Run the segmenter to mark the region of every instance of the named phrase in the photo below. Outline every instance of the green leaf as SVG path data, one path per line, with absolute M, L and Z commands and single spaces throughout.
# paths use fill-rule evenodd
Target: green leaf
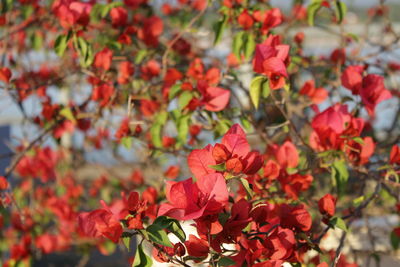
M 121 139 L 121 143 L 125 148 L 130 149 L 132 145 L 133 138 L 129 136 L 126 136 Z
M 262 85 L 262 96 L 263 98 L 267 98 L 270 94 L 271 91 L 270 86 L 268 79 L 265 79 L 265 80 Z
M 236 264 L 236 262 L 232 259 L 229 257 L 222 257 L 218 262 L 218 266 L 231 266 Z
M 181 84 L 176 84 L 174 85 L 170 88 L 168 96 L 170 101 L 172 99 L 181 91 Z
M 221 164 L 214 165 L 210 165 L 207 167 L 209 167 L 217 171 L 218 171 L 222 172 L 226 170 L 226 168 L 225 163 L 219 163 Z
M 164 229 L 158 225 L 153 223 L 153 224 L 147 227 L 146 230 L 148 233 L 149 239 L 154 242 L 161 245 L 173 248 L 173 246 L 169 239 L 167 234 Z
M 227 25 L 228 20 L 228 16 L 225 14 L 224 14 L 220 21 L 217 22 L 214 26 L 215 36 L 214 45 L 218 44 L 220 41 L 223 35 L 223 33 Z
M 64 107 L 66 108 L 61 109 L 59 113 L 59 114 L 67 119 L 72 121 L 75 122 L 76 122 L 76 120 L 71 109 L 68 107 Z
M 349 174 L 346 163 L 344 160 L 336 160 L 332 165 L 332 177 L 336 184 L 339 198 L 340 197 L 344 195 L 346 187 L 349 176 Z
M 249 90 L 251 100 L 256 109 L 258 109 L 261 91 L 262 85 L 265 80 L 265 77 L 263 76 L 258 76 L 252 79 L 250 86 L 250 92 Z
M 322 3 L 322 1 L 314 1 L 314 2 L 310 4 L 307 8 L 307 19 L 308 23 L 310 26 L 314 26 L 314 24 L 315 16 L 317 12 L 320 8 Z
M 240 117 L 241 123 L 245 129 L 245 130 L 250 131 L 252 125 L 250 121 L 246 118 L 245 117 L 241 117 L 241 119 Z
M 81 37 L 77 37 L 76 40 L 76 46 L 79 53 L 80 59 L 80 63 L 82 67 L 87 67 L 91 65 L 94 57 L 92 47 L 86 40 Z
M 394 250 L 397 250 L 399 248 L 400 242 L 400 238 L 393 230 L 390 235 L 390 241 L 392 246 Z
M 150 129 L 150 132 L 152 140 L 153 145 L 156 147 L 162 147 L 162 136 L 161 138 L 162 125 L 157 123 L 154 123 Z
M 244 50 L 245 59 L 248 60 L 250 59 L 254 52 L 256 45 L 255 39 L 253 34 L 249 33 L 247 36 L 245 45 Z
M 179 118 L 177 122 L 178 136 L 179 143 L 186 144 L 186 142 L 189 130 L 189 121 L 191 116 L 189 115 L 184 115 Z
M 153 264 L 152 259 L 144 253 L 142 244 L 140 244 L 137 248 L 137 249 L 132 267 L 151 267 Z
M 357 206 L 361 205 L 365 198 L 365 196 L 361 196 L 353 200 L 353 204 L 355 207 L 359 207 Z
M 31 40 L 32 46 L 35 50 L 40 50 L 38 49 L 42 48 L 43 43 L 43 39 L 42 35 L 41 35 L 37 32 L 36 32 L 31 36 Z
M 158 113 L 154 122 L 155 123 L 163 125 L 165 124 L 168 118 L 168 113 L 165 111 L 161 111 L 163 112 Z
M 254 192 L 253 191 L 250 187 L 250 185 L 247 179 L 243 178 L 240 178 L 240 180 L 242 184 L 246 191 L 248 199 L 249 201 L 253 196 Z
M 353 140 L 354 141 L 362 145 L 364 144 L 364 140 L 360 137 L 354 137 Z
M 128 237 L 123 237 L 122 239 L 123 243 L 129 252 L 130 248 L 130 239 L 132 238 Z
M 178 105 L 180 110 L 184 109 L 189 103 L 193 98 L 193 96 L 191 92 L 189 91 L 185 91 L 179 96 L 178 101 Z
M 4 14 L 12 9 L 14 0 L 1 0 L 1 14 Z
M 241 31 L 236 34 L 233 40 L 233 47 L 232 51 L 239 60 L 241 59 L 240 53 L 243 46 L 243 37 L 245 32 Z
M 345 222 L 342 218 L 338 217 L 333 217 L 330 221 L 330 223 L 334 226 L 347 232 L 348 230 L 348 229 Z
M 153 224 L 155 224 L 162 228 L 166 229 L 172 233 L 179 238 L 181 242 L 185 242 L 186 238 L 186 235 L 181 226 L 178 220 L 164 216 L 159 216 L 154 222 Z
M 144 59 L 147 55 L 148 53 L 146 49 L 142 49 L 140 50 L 139 50 L 137 54 L 135 56 L 134 63 L 136 64 L 140 64 Z
M 60 57 L 62 57 L 67 47 L 68 41 L 70 37 L 69 33 L 68 35 L 60 35 L 56 38 L 55 42 L 54 47 L 56 54 Z
M 338 22 L 338 24 L 341 24 L 347 12 L 347 7 L 345 3 L 339 0 L 337 0 L 335 4 L 335 12 L 336 18 Z

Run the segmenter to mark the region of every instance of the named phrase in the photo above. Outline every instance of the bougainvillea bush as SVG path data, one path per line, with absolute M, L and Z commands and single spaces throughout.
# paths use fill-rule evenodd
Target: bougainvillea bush
M 349 235 L 357 234 L 352 225 L 373 216 L 398 218 L 400 151 L 399 144 L 399 83 L 400 59 L 395 54 L 400 36 L 392 22 L 391 5 L 383 0 L 366 10 L 350 11 L 345 2 L 340 0 L 286 1 L 280 9 L 267 0 L 189 0 L 167 1 L 135 0 L 114 1 L 34 0 L 2 0 L 0 10 L 0 83 L 2 96 L 8 102 L 1 110 L 11 109 L 21 117 L 16 131 L 5 142 L 11 150 L 0 155 L 10 163 L 1 176 L 0 247 L 2 267 L 33 266 L 47 255 L 80 255 L 76 266 L 85 266 L 95 251 L 113 258 L 114 251 L 125 251 L 127 266 L 156 266 L 161 263 L 179 266 L 359 266 L 381 259 L 379 253 L 372 248 L 362 260 L 344 249 Z M 400 243 L 399 219 L 382 238 L 391 243 L 391 253 L 395 253 Z M 312 35 L 314 31 L 324 32 L 334 49 L 323 49 Z M 335 231 L 341 235 L 329 249 L 321 245 Z M 354 33 L 349 26 L 356 16 L 364 27 L 361 33 Z

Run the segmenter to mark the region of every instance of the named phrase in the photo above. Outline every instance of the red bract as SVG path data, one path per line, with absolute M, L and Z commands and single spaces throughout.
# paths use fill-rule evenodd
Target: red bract
M 231 213 L 230 217 L 223 226 L 222 232 L 218 234 L 218 238 L 224 242 L 229 243 L 233 241 L 238 241 L 238 238 L 242 235 L 242 230 L 251 222 L 251 218 L 249 214 L 251 209 L 251 204 L 245 200 L 241 199 L 232 206 Z
M 118 68 L 118 79 L 117 79 L 119 84 L 127 84 L 130 79 L 131 79 L 133 75 L 135 70 L 133 65 L 131 62 L 127 61 L 122 61 L 124 62 L 119 63 Z
M 151 60 L 146 63 L 146 64 L 141 66 L 140 71 L 141 69 L 141 77 L 145 80 L 149 80 L 159 75 L 160 71 L 160 64 L 155 60 Z
M 265 16 L 264 22 L 263 22 L 261 30 L 263 33 L 264 34 L 268 33 L 271 29 L 281 24 L 283 20 L 283 17 L 281 12 L 280 9 L 276 8 L 274 8 L 272 9 L 267 11 L 264 16 Z
M 226 204 L 228 200 L 228 193 L 224 177 L 221 174 L 216 173 L 198 177 L 197 183 L 193 183 L 191 178 L 180 182 L 167 182 L 166 195 L 168 203 L 161 204 L 158 214 L 158 216 L 165 215 L 181 220 L 188 220 L 200 218 L 201 216 L 215 214 L 221 211 L 221 210 Z
M 58 0 L 53 3 L 52 8 L 53 11 L 60 21 L 61 26 L 68 29 L 76 25 L 87 26 L 90 20 L 90 13 L 93 6 L 89 3 L 83 3 L 79 1 L 63 0 Z
M 391 150 L 390 155 L 390 163 L 395 164 L 400 164 L 400 147 L 398 145 L 394 145 Z
M 5 190 L 7 189 L 9 185 L 7 180 L 4 176 L 0 176 L 0 190 Z
M 354 66 L 350 66 L 345 69 L 341 77 L 341 81 L 343 86 L 351 90 L 354 95 L 359 94 L 360 89 L 362 85 L 362 72 L 364 71 L 364 67 L 362 66 L 356 65 Z
M 336 207 L 336 198 L 334 197 L 330 194 L 327 194 L 319 200 L 318 203 L 319 210 L 322 215 L 326 215 L 330 217 L 334 216 Z
M 114 27 L 122 27 L 126 25 L 127 24 L 128 16 L 127 10 L 123 7 L 116 7 L 111 9 L 110 14 L 113 28 Z
M 80 214 L 78 218 L 79 222 L 80 231 L 85 235 L 89 237 L 96 237 L 94 238 L 103 237 L 107 237 L 115 243 L 117 243 L 123 231 L 123 230 L 118 217 L 116 217 L 105 205 L 105 208 L 96 210 L 89 212 L 84 212 Z
M 288 141 L 287 141 L 278 149 L 276 157 L 278 162 L 281 166 L 283 168 L 293 168 L 297 167 L 299 161 L 299 157 L 298 152 L 296 148 L 292 142 Z
M 56 174 L 55 169 L 56 165 L 61 158 L 61 154 L 54 151 L 48 147 L 41 149 L 36 149 L 36 154 L 32 156 L 25 155 L 19 162 L 16 168 L 17 173 L 23 177 L 40 178 L 42 182 L 47 182 L 56 178 Z
M 202 149 L 198 149 L 194 150 L 189 154 L 188 159 L 188 164 L 191 171 L 196 178 L 201 177 L 208 174 L 214 173 L 217 171 L 210 167 L 211 166 L 218 164 L 217 163 L 211 154 L 213 149 L 211 145 L 207 145 L 206 147 Z
M 98 52 L 95 56 L 93 65 L 97 68 L 101 68 L 106 71 L 110 69 L 112 60 L 113 53 L 112 52 L 109 48 L 104 48 L 102 51 Z
M 310 175 L 292 174 L 294 175 L 283 175 L 278 178 L 279 181 L 284 191 L 289 197 L 294 199 L 298 199 L 299 193 L 307 190 L 310 186 L 314 178 Z
M 187 251 L 190 256 L 197 257 L 207 257 L 209 252 L 209 246 L 208 242 L 193 235 L 189 235 L 189 240 L 185 242 L 185 245 L 187 249 Z
M 99 101 L 101 106 L 103 106 L 103 107 L 109 104 L 112 96 L 114 93 L 114 87 L 109 83 L 100 83 L 100 84 L 94 87 L 92 93 L 92 100 L 97 101 Z
M 247 9 L 244 9 L 240 15 L 238 17 L 238 22 L 245 30 L 251 28 L 254 23 L 254 21 L 252 17 L 248 12 Z
M 362 87 L 360 91 L 360 95 L 363 103 L 369 115 L 373 116 L 374 114 L 375 108 L 379 103 L 392 97 L 391 93 L 385 88 L 384 81 L 383 77 L 378 75 L 373 74 L 369 74 L 362 80 Z
M 328 96 L 328 92 L 323 88 L 317 88 L 316 89 L 314 80 L 310 80 L 306 82 L 305 83 L 299 93 L 303 95 L 307 95 L 311 100 L 314 104 L 319 104 L 323 102 Z
M 214 173 L 217 171 L 209 166 L 225 163 L 225 167 L 228 172 L 225 175 L 229 173 L 236 175 L 240 173 L 244 173 L 250 175 L 257 173 L 263 164 L 263 158 L 257 151 L 250 151 L 250 147 L 246 139 L 246 135 L 241 127 L 237 123 L 230 128 L 230 130 L 223 136 L 221 144 L 217 144 L 213 147 L 209 145 L 205 148 L 200 150 L 195 150 L 190 153 L 188 159 L 188 164 L 193 174 L 197 177 L 209 173 Z
M 268 257 L 273 260 L 282 260 L 290 258 L 294 252 L 296 241 L 293 231 L 289 229 L 284 229 L 280 227 L 275 228 L 266 240 L 262 243 L 268 251 Z
M 311 124 L 313 131 L 310 136 L 310 145 L 318 151 L 322 151 L 332 149 L 336 150 L 341 148 L 345 149 L 345 142 L 354 138 L 360 136 L 365 124 L 363 119 L 353 117 L 348 111 L 347 106 L 336 104 L 315 116 Z
M 139 39 L 143 40 L 146 45 L 155 47 L 158 43 L 158 37 L 162 34 L 163 30 L 163 21 L 157 16 L 152 16 L 144 19 L 142 28 L 139 29 L 137 33 Z
M 58 238 L 56 235 L 44 234 L 39 236 L 35 239 L 35 244 L 43 253 L 48 254 L 57 250 L 58 246 Z
M 230 91 L 222 88 L 216 87 L 211 87 L 204 81 L 199 81 L 197 87 L 201 94 L 202 94 L 201 105 L 203 105 L 206 110 L 215 112 L 223 110 L 228 104 L 229 103 L 230 95 Z
M 9 83 L 10 79 L 12 75 L 12 74 L 9 68 L 5 67 L 1 67 L 3 68 L 0 68 L 0 81 L 3 81 L 5 83 Z
M 287 76 L 286 66 L 285 62 L 288 60 L 289 46 L 281 44 L 279 40 L 276 36 L 270 35 L 264 42 L 264 43 L 256 45 L 255 51 L 255 55 L 253 63 L 253 67 L 255 72 L 266 75 L 269 79 L 271 89 L 277 89 L 282 88 L 285 84 L 285 79 Z

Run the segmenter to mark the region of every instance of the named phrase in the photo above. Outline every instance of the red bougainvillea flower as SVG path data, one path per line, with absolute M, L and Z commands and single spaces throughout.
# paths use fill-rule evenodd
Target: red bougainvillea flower
M 326 215 L 330 217 L 334 216 L 336 207 L 336 201 L 337 199 L 330 194 L 327 194 L 321 198 L 318 202 L 318 204 L 319 210 L 322 215 Z
M 1 67 L 3 68 L 0 68 L 0 81 L 3 81 L 5 83 L 9 83 L 10 79 L 12 75 L 12 74 L 9 68 L 5 67 Z
M 139 29 L 137 33 L 138 38 L 144 41 L 144 43 L 148 46 L 154 47 L 157 46 L 158 42 L 158 37 L 162 34 L 163 30 L 163 21 L 157 16 L 152 16 L 144 19 L 142 28 Z
M 118 68 L 118 76 L 117 80 L 119 84 L 127 84 L 130 79 L 134 73 L 135 70 L 133 65 L 131 62 L 127 61 L 122 61 L 124 62 L 119 63 Z
M 303 231 L 305 232 L 311 230 L 312 220 L 311 216 L 302 204 L 293 206 L 287 204 L 283 204 L 278 206 L 278 213 L 280 217 L 280 224 L 282 227 L 291 229 L 295 231 Z
M 227 204 L 228 198 L 228 192 L 224 178 L 219 172 L 202 176 L 199 176 L 197 182 L 193 183 L 191 178 L 180 182 L 173 182 L 171 181 L 167 183 L 166 196 L 168 203 L 161 204 L 158 214 L 158 216 L 166 215 L 179 220 L 188 220 L 200 218 L 201 216 L 215 214 L 221 211 L 222 208 Z
M 115 134 L 115 138 L 116 136 L 117 140 L 121 140 L 122 138 L 130 135 L 131 133 L 130 127 L 129 126 L 129 122 L 130 122 L 129 118 L 124 118 L 121 123 L 119 128 Z
M 400 147 L 398 145 L 394 145 L 391 150 L 390 155 L 390 163 L 393 164 L 400 164 Z
M 215 160 L 212 155 L 213 148 L 212 145 L 207 145 L 205 148 L 201 149 L 196 149 L 191 152 L 188 157 L 188 164 L 190 168 L 191 171 L 195 177 L 201 177 L 208 174 L 214 173 L 217 171 L 216 170 L 210 167 L 217 164 Z
M 256 45 L 255 51 L 255 55 L 253 63 L 253 67 L 255 72 L 266 75 L 269 79 L 271 89 L 277 89 L 282 88 L 285 84 L 285 78 L 287 78 L 286 63 L 288 59 L 289 47 L 290 46 L 281 44 L 278 37 L 271 35 L 264 42 L 264 43 Z
M 384 82 L 384 78 L 381 76 L 373 74 L 369 74 L 362 80 L 362 87 L 360 91 L 360 95 L 363 103 L 366 109 L 370 116 L 373 116 L 376 105 L 385 100 L 390 99 L 392 95 L 391 95 L 390 91 L 385 88 Z
M 186 241 L 185 244 L 187 251 L 190 256 L 201 258 L 203 257 L 207 257 L 209 252 L 209 247 L 210 247 L 207 241 L 199 238 L 191 234 L 190 236 L 189 234 L 189 240 Z
M 238 23 L 246 30 L 252 27 L 254 23 L 254 21 L 253 17 L 249 14 L 247 9 L 244 9 L 240 15 L 238 17 Z
M 142 114 L 146 117 L 149 117 L 153 115 L 157 112 L 160 107 L 160 106 L 159 102 L 152 100 L 146 99 L 142 99 L 140 102 L 140 110 Z
M 299 160 L 299 155 L 297 150 L 294 144 L 290 141 L 286 141 L 277 151 L 276 157 L 278 162 L 282 168 L 293 168 L 297 167 Z
M 217 238 L 225 242 L 232 242 L 232 240 L 237 241 L 241 235 L 243 230 L 252 220 L 249 214 L 251 209 L 251 205 L 247 200 L 242 199 L 237 202 L 233 204 L 231 211 L 231 215 L 230 217 L 223 226 L 223 229 L 221 233 L 219 233 Z
M 105 47 L 102 51 L 98 52 L 95 56 L 93 65 L 97 68 L 101 68 L 106 71 L 110 69 L 112 60 L 113 53 L 112 52 L 109 48 Z
M 294 199 L 298 199 L 299 193 L 305 191 L 310 187 L 313 180 L 313 178 L 310 174 L 303 175 L 296 173 L 297 174 L 287 175 L 281 175 L 278 179 L 285 193 L 290 197 Z
M 265 17 L 261 30 L 263 34 L 267 34 L 271 29 L 281 24 L 283 20 L 283 16 L 279 8 L 272 8 L 265 13 Z
M 85 212 L 81 213 L 78 217 L 79 228 L 82 234 L 87 236 L 96 238 L 101 237 L 107 237 L 115 243 L 117 243 L 123 231 L 123 229 L 117 216 L 111 212 L 104 202 L 102 202 L 104 208 L 95 210 L 90 212 Z
M 308 80 L 310 81 L 306 81 L 299 93 L 307 96 L 311 99 L 312 103 L 317 104 L 319 104 L 323 102 L 328 96 L 328 91 L 327 91 L 323 88 L 317 88 L 316 89 L 314 80 Z
M 372 156 L 375 150 L 375 143 L 372 138 L 368 136 L 360 139 L 356 141 L 354 140 L 348 140 L 344 149 L 348 157 L 352 162 L 353 164 L 358 165 L 362 165 L 368 162 L 370 157 Z
M 357 66 L 350 66 L 346 68 L 341 77 L 342 85 L 346 88 L 352 91 L 353 95 L 360 95 L 363 103 L 367 111 L 370 116 L 374 116 L 374 112 L 376 105 L 385 100 L 391 98 L 391 93 L 385 88 L 384 81 L 384 77 L 374 74 L 368 74 L 364 78 L 362 74 L 364 70 L 363 66 L 355 65 Z
M 350 90 L 351 90 L 354 95 L 359 94 L 360 89 L 362 85 L 362 74 L 364 70 L 364 67 L 359 65 L 353 65 L 355 66 L 350 66 L 345 69 L 342 74 L 341 79 L 342 85 L 346 88 Z
M 266 238 L 263 244 L 268 251 L 268 258 L 275 260 L 282 260 L 290 258 L 294 252 L 296 241 L 293 231 L 289 229 L 285 229 L 281 227 L 278 227 L 272 231 L 268 238 Z
M 128 14 L 127 10 L 123 7 L 115 7 L 110 10 L 110 15 L 113 28 L 114 27 L 122 27 L 126 25 L 127 23 L 128 18 Z
M 87 26 L 90 20 L 90 13 L 92 8 L 92 4 L 88 3 L 84 3 L 80 1 L 62 0 L 57 0 L 52 4 L 52 9 L 56 16 L 59 18 L 61 26 L 66 29 L 68 29 L 76 25 Z
M 92 93 L 92 100 L 96 101 L 100 101 L 100 106 L 104 107 L 105 106 L 109 104 L 112 96 L 114 92 L 115 88 L 109 83 L 101 82 L 101 83 L 94 86 Z
M 230 128 L 230 130 L 223 136 L 221 144 L 216 144 L 213 148 L 210 144 L 205 148 L 199 150 L 195 150 L 190 153 L 188 157 L 188 164 L 192 173 L 197 177 L 199 177 L 208 173 L 214 173 L 217 171 L 209 166 L 225 163 L 226 171 L 235 175 L 240 173 L 244 173 L 250 175 L 255 174 L 263 166 L 263 157 L 256 151 L 250 151 L 250 147 L 246 139 L 246 135 L 241 127 L 237 123 Z
M 57 250 L 58 246 L 58 239 L 57 235 L 51 235 L 47 233 L 44 233 L 36 238 L 35 241 L 35 246 L 40 249 L 43 253 L 48 254 Z
M 228 104 L 229 103 L 230 95 L 230 91 L 219 87 L 210 87 L 206 81 L 199 81 L 197 85 L 197 89 L 199 90 L 202 95 L 202 99 L 200 101 L 206 110 L 215 112 L 223 110 Z
M 5 190 L 7 189 L 9 185 L 7 180 L 4 176 L 0 176 L 0 190 Z
M 169 179 L 174 179 L 178 177 L 180 171 L 180 167 L 176 165 L 172 165 L 174 166 L 170 166 L 164 173 L 165 176 Z
M 141 73 L 141 77 L 145 80 L 149 80 L 159 75 L 160 71 L 160 64 L 155 60 L 149 60 L 147 63 L 142 65 L 140 69 Z

